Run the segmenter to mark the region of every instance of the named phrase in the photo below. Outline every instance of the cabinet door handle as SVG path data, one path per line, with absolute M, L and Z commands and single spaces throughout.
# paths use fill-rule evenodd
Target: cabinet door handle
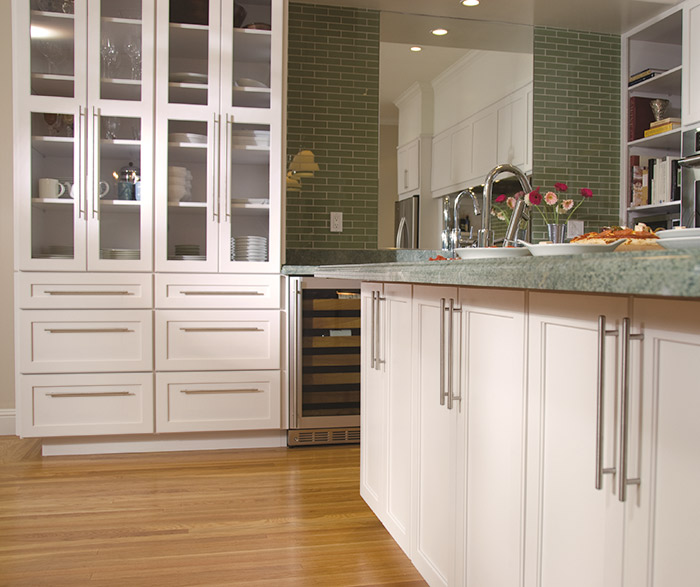
M 54 334 L 76 334 L 111 333 L 122 333 L 135 332 L 131 329 L 127 328 L 96 328 L 92 329 L 84 328 L 46 328 L 45 331 Z
M 263 329 L 255 327 L 181 327 L 180 330 L 187 332 L 262 332 Z
M 181 290 L 179 293 L 186 296 L 192 295 L 211 296 L 261 296 L 265 294 L 263 292 L 255 291 L 193 291 Z
M 603 467 L 604 449 L 604 391 L 605 369 L 605 342 L 606 336 L 618 336 L 618 329 L 606 330 L 606 315 L 600 315 L 598 319 L 598 337 L 597 380 L 596 403 L 596 471 L 595 489 L 601 490 L 603 486 L 603 474 L 616 474 L 616 467 L 606 468 Z
M 230 220 L 231 216 L 231 184 L 232 180 L 231 175 L 231 154 L 232 132 L 233 121 L 229 114 L 226 114 L 225 142 L 224 143 L 224 176 L 223 181 L 224 185 L 225 209 L 225 219 Z
M 212 188 L 212 221 L 220 222 L 219 206 L 220 204 L 219 181 L 219 171 L 220 163 L 219 159 L 220 153 L 220 118 L 217 114 L 213 114 L 213 134 L 212 163 Z
M 73 290 L 45 290 L 46 294 L 54 296 L 94 296 L 119 295 L 123 296 L 134 295 L 134 293 L 126 290 L 112 291 L 103 290 L 95 291 Z
M 181 393 L 188 394 L 218 394 L 241 393 L 262 393 L 263 390 L 255 388 L 244 388 L 240 389 L 184 389 L 180 390 Z
M 376 322 L 374 330 L 376 338 L 375 350 L 376 352 L 375 365 L 377 370 L 380 370 L 380 366 L 384 361 L 381 357 L 381 304 L 386 298 L 382 297 L 380 291 L 377 291 L 376 302 L 377 310 L 375 316 Z
M 627 479 L 627 462 L 629 407 L 629 362 L 630 340 L 643 340 L 644 336 L 643 333 L 633 334 L 630 333 L 630 319 L 626 316 L 622 322 L 622 348 L 621 361 L 622 379 L 620 405 L 619 458 L 618 493 L 618 498 L 620 502 L 625 502 L 627 493 L 627 485 L 640 485 L 640 478 Z
M 99 219 L 99 204 L 100 182 L 99 146 L 100 142 L 100 132 L 99 134 L 100 125 L 101 109 L 93 107 L 93 114 L 92 121 L 93 125 L 92 134 L 93 138 L 92 163 L 93 172 L 92 199 L 92 204 L 91 217 Z
M 404 189 L 407 189 L 408 187 L 408 170 L 406 169 L 404 169 Z
M 449 303 L 448 326 L 449 353 L 448 356 L 448 385 L 447 406 L 450 411 L 453 407 L 453 403 L 455 400 L 461 402 L 461 391 L 459 395 L 455 395 L 454 390 L 454 360 L 455 356 L 454 339 L 454 314 L 460 312 L 460 309 L 454 307 L 454 300 L 450 299 Z
M 376 323 L 375 316 L 376 312 L 375 305 L 377 294 L 377 292 L 373 290 L 371 294 L 370 327 L 370 368 L 375 369 L 376 367 L 375 363 L 376 359 L 375 346 L 375 333 Z
M 439 389 L 440 397 L 440 405 L 444 407 L 446 398 L 445 386 L 445 355 L 446 351 L 445 346 L 445 324 L 446 302 L 446 298 L 440 298 L 440 348 L 439 350 L 440 354 L 439 368 L 440 367 Z
M 136 395 L 132 392 L 126 391 L 116 391 L 112 392 L 75 392 L 61 393 L 57 392 L 46 394 L 50 397 L 57 398 L 70 398 L 93 397 L 110 397 L 131 396 Z
M 86 170 L 86 141 L 85 132 L 87 124 L 86 119 L 86 110 L 81 105 L 79 109 L 78 124 L 76 130 L 78 141 L 78 153 L 77 157 L 78 163 L 77 193 L 74 196 L 78 203 L 78 217 L 87 219 L 87 212 L 85 191 L 86 182 L 85 178 Z

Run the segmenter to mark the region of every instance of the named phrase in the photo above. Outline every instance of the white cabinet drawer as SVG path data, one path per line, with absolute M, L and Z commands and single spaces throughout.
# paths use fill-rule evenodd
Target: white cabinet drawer
M 250 308 L 271 309 L 280 308 L 281 285 L 283 278 L 279 275 L 206 275 L 177 274 L 157 274 L 155 278 L 156 308 L 180 308 L 245 309 Z
M 34 273 L 20 272 L 17 276 L 16 290 L 18 307 L 25 309 L 36 309 L 40 308 L 53 309 L 94 309 L 98 308 L 119 309 L 151 308 L 153 299 L 153 279 L 151 274 L 99 274 L 77 273 Z
M 152 433 L 154 429 L 153 418 L 153 375 L 149 373 L 118 373 L 107 376 L 100 374 L 24 375 L 19 379 L 21 409 L 19 411 L 21 435 L 27 437 L 69 436 L 116 434 Z
M 192 372 L 160 373 L 156 374 L 156 432 L 218 431 L 262 429 L 279 429 L 281 425 L 280 371 L 242 371 L 238 372 Z
M 19 313 L 20 329 L 20 368 L 22 373 L 112 372 L 117 371 L 151 371 L 153 367 L 152 352 L 152 310 L 24 310 Z
M 160 371 L 237 370 L 280 369 L 280 312 L 275 310 L 229 310 L 156 310 L 156 369 Z

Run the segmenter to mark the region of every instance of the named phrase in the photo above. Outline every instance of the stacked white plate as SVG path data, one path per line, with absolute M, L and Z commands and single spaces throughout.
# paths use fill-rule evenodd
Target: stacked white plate
M 172 260 L 193 260 L 195 261 L 206 260 L 206 255 L 200 255 L 200 249 L 199 245 L 191 244 L 176 244 L 174 248 L 174 255 L 168 258 Z
M 256 236 L 240 236 L 231 238 L 231 261 L 267 262 L 268 256 L 268 241 L 266 237 Z
M 700 228 L 677 228 L 669 230 L 661 230 L 656 233 L 659 238 L 658 244 L 667 249 L 683 249 L 700 248 Z
M 208 78 L 207 74 L 196 73 L 192 72 L 174 72 L 170 74 L 170 82 L 181 83 L 207 84 Z
M 233 132 L 232 139 L 233 146 L 256 146 L 269 147 L 270 143 L 270 130 L 238 130 Z
M 168 169 L 168 200 L 173 202 L 182 201 L 187 201 L 191 200 L 192 176 L 191 172 L 187 167 L 171 166 Z
M 170 133 L 168 137 L 169 142 L 180 143 L 192 143 L 203 144 L 207 142 L 207 136 L 205 135 L 194 133 Z
M 34 258 L 70 259 L 74 259 L 74 249 L 72 245 L 50 245 L 44 249 L 42 253 L 36 254 L 35 253 Z
M 100 258 L 103 259 L 128 260 L 140 260 L 140 249 L 104 249 L 104 248 L 100 250 Z

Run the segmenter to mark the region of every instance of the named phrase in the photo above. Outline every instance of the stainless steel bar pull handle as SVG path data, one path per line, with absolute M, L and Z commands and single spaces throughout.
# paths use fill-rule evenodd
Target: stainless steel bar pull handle
M 445 324 L 446 302 L 446 298 L 441 298 L 440 303 L 440 359 L 439 363 L 440 373 L 440 381 L 439 385 L 440 399 L 440 405 L 444 406 L 446 402 L 446 398 L 445 367 L 445 356 L 446 352 L 445 345 Z
M 606 336 L 618 336 L 618 329 L 606 330 L 606 315 L 600 315 L 598 319 L 598 333 L 597 381 L 596 404 L 596 473 L 595 488 L 600 491 L 603 486 L 603 474 L 615 474 L 616 470 L 614 467 L 608 468 L 603 468 L 604 448 L 604 415 L 605 407 L 604 396 Z
M 181 327 L 180 329 L 185 332 L 262 332 L 264 329 L 253 327 Z
M 129 291 L 123 290 L 108 291 L 106 290 L 91 291 L 81 290 L 45 290 L 46 294 L 54 296 L 99 296 L 116 295 L 123 296 L 134 295 L 134 293 Z
M 242 393 L 261 393 L 263 390 L 255 388 L 243 388 L 239 389 L 184 389 L 180 390 L 181 393 L 188 394 L 219 394 Z
M 633 334 L 630 333 L 630 321 L 627 317 L 622 320 L 622 350 L 621 361 L 622 377 L 620 407 L 619 450 L 618 500 L 625 503 L 627 494 L 627 485 L 640 485 L 640 478 L 627 479 L 627 475 L 629 406 L 629 362 L 630 340 L 643 340 L 643 333 Z
M 376 303 L 375 324 L 373 328 L 373 332 L 375 337 L 375 368 L 380 371 L 380 366 L 383 361 L 381 357 L 380 348 L 381 350 L 381 302 L 385 300 L 381 295 L 381 291 L 376 291 Z
M 447 343 L 448 347 L 447 354 L 447 388 L 446 392 L 447 404 L 447 409 L 452 411 L 453 405 L 453 354 L 454 350 L 453 345 L 453 327 L 454 305 L 454 301 L 451 297 L 448 304 L 447 319 Z
M 85 334 L 102 333 L 124 333 L 133 332 L 133 330 L 126 328 L 95 328 L 91 329 L 87 328 L 46 328 L 45 331 L 54 334 L 80 334 L 87 333 Z
M 187 296 L 189 295 L 212 296 L 256 296 L 265 295 L 261 292 L 255 291 L 191 291 L 181 290 L 179 294 Z
M 376 325 L 375 320 L 375 311 L 376 313 L 375 305 L 377 293 L 376 291 L 372 291 L 371 304 L 371 310 L 370 321 L 371 325 L 370 330 L 370 368 L 375 370 L 375 329 Z
M 46 394 L 50 397 L 57 398 L 72 398 L 95 397 L 119 397 L 136 395 L 132 392 L 126 391 L 115 391 L 113 392 L 71 392 L 63 393 L 57 392 Z

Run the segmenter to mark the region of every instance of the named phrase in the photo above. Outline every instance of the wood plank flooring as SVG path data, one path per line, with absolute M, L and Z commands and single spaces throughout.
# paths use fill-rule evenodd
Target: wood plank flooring
M 41 457 L 38 442 L 0 436 L 0 587 L 163 586 L 379 586 L 416 587 L 426 584 L 359 496 L 359 447 L 349 446 L 66 457 Z

